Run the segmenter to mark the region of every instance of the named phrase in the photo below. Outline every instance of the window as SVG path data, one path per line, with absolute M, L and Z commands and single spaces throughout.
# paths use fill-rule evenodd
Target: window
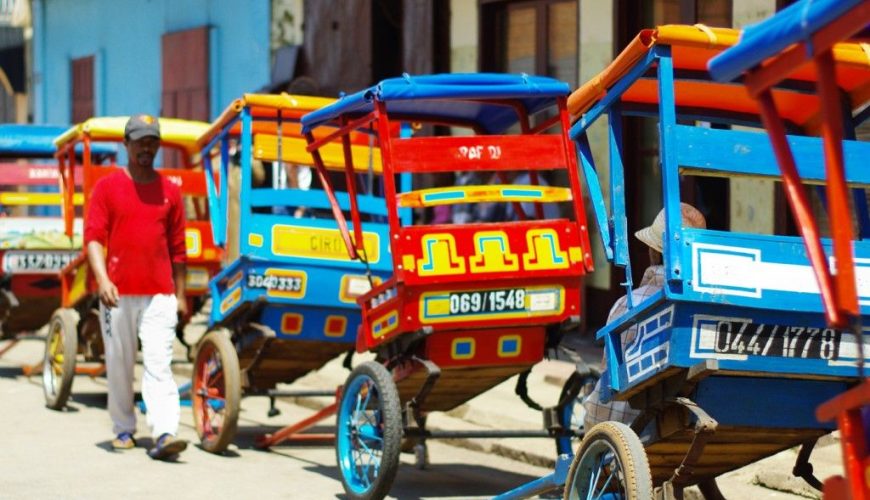
M 207 26 L 188 30 L 162 35 L 162 81 L 161 116 L 207 121 L 210 119 L 209 106 L 209 34 Z
M 94 114 L 94 55 L 71 60 L 71 123 L 79 123 L 95 115 Z
M 481 0 L 481 70 L 488 71 L 535 74 L 550 76 L 565 81 L 573 88 L 578 85 L 579 64 L 578 45 L 578 6 L 576 0 L 529 0 L 523 1 Z

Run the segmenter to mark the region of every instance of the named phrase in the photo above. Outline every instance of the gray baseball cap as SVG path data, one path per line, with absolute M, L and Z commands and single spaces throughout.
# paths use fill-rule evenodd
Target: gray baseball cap
M 138 140 L 150 136 L 160 139 L 160 131 L 158 119 L 150 115 L 144 114 L 138 114 L 130 117 L 125 127 L 124 135 L 127 140 Z

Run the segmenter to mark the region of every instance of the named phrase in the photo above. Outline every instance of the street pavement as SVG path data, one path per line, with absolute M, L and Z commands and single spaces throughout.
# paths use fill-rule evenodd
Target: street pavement
M 101 378 L 76 377 L 68 410 L 59 413 L 44 408 L 40 376 L 22 377 L 19 366 L 41 360 L 42 342 L 23 340 L 0 358 L 0 498 L 141 498 L 167 495 L 200 498 L 339 498 L 343 496 L 332 445 L 279 445 L 267 453 L 253 448 L 254 439 L 313 413 L 331 402 L 328 398 L 283 399 L 278 402 L 281 415 L 267 418 L 268 400 L 259 396 L 243 399 L 237 439 L 224 456 L 214 456 L 192 445 L 175 464 L 152 461 L 145 452 L 151 444 L 144 415 L 139 420 L 139 448 L 121 453 L 110 450 L 111 426 L 105 407 L 106 382 Z M 396 498 L 486 498 L 551 472 L 555 449 L 550 439 L 455 439 L 448 441 L 429 441 L 430 466 L 422 471 L 413 467 L 413 455 L 402 455 L 402 464 L 391 494 Z M 540 429 L 541 413 L 526 407 L 515 395 L 513 378 L 450 412 L 431 414 L 428 425 L 433 430 Z M 819 497 L 804 481 L 793 478 L 790 473 L 797 452 L 790 450 L 726 475 L 718 481 L 726 497 L 780 500 Z M 549 360 L 535 367 L 528 381 L 530 395 L 545 406 L 554 404 L 573 365 Z M 337 359 L 294 384 L 295 389 L 330 389 L 342 382 L 348 373 Z M 842 472 L 837 441 L 830 438 L 818 446 L 813 459 L 819 478 Z M 189 407 L 182 410 L 180 437 L 196 444 L 197 440 Z M 187 382 L 191 366 L 183 361 L 183 351 L 178 348 L 174 369 L 179 383 Z M 596 363 L 601 354 L 593 345 L 579 349 L 586 362 Z M 335 420 L 326 420 L 320 432 L 327 432 Z M 689 492 L 687 499 L 700 498 L 700 494 Z M 354 364 L 367 357 L 355 356 Z

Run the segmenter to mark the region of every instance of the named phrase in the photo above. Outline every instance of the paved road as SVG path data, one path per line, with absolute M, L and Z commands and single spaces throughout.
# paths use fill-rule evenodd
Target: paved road
M 266 417 L 267 401 L 263 398 L 248 398 L 243 401 L 239 436 L 227 456 L 214 456 L 193 445 L 176 464 L 152 461 L 145 453 L 151 439 L 141 438 L 138 449 L 122 452 L 112 452 L 109 442 L 111 438 L 110 423 L 105 407 L 105 380 L 77 376 L 73 387 L 74 395 L 67 411 L 56 412 L 45 409 L 39 376 L 28 379 L 21 376 L 16 364 L 34 359 L 34 350 L 40 345 L 16 347 L 0 360 L 0 498 L 169 498 L 182 495 L 186 498 L 272 498 L 317 499 L 342 497 L 332 446 L 299 447 L 281 446 L 269 453 L 256 450 L 251 447 L 255 436 L 292 421 L 293 417 L 309 414 L 311 410 L 279 402 L 283 414 L 272 419 Z M 410 456 L 404 456 L 392 493 L 398 498 L 488 497 L 544 474 L 548 470 L 435 442 L 430 444 L 431 468 L 422 472 L 414 468 Z M 196 442 L 189 407 L 182 412 L 181 437 Z M 145 418 L 140 418 L 139 437 L 148 435 Z

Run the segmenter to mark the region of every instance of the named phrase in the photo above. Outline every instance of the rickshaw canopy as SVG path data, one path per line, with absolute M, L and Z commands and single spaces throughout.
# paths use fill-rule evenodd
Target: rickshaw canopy
M 733 80 L 749 69 L 782 52 L 791 45 L 804 40 L 861 4 L 866 0 L 815 0 L 807 2 L 796 2 L 774 16 L 745 28 L 738 43 L 731 49 L 711 61 L 709 68 L 711 74 L 717 81 L 729 81 Z M 870 55 L 863 53 L 865 64 Z
M 306 149 L 307 143 L 304 138 L 299 120 L 305 114 L 337 102 L 331 98 L 292 95 L 283 93 L 279 95 L 269 94 L 245 94 L 228 105 L 220 116 L 197 141 L 199 150 L 211 149 L 223 133 L 238 137 L 241 133 L 241 114 L 246 107 L 252 119 L 251 127 L 253 135 L 254 157 L 259 160 L 270 161 L 278 161 L 278 117 L 279 111 L 281 116 L 280 134 L 281 138 L 281 161 L 299 165 L 312 165 L 312 158 Z M 380 150 L 376 147 L 369 147 L 367 138 L 360 134 L 354 134 L 352 138 L 354 156 L 356 169 L 362 172 L 368 171 L 370 163 L 374 172 L 381 172 Z M 321 152 L 325 167 L 332 170 L 344 170 L 344 158 L 341 144 L 337 142 L 326 146 Z M 318 137 L 326 135 L 330 132 L 325 131 L 314 134 Z
M 102 117 L 92 118 L 71 127 L 53 141 L 58 150 L 69 143 L 87 136 L 92 140 L 99 141 L 124 142 L 124 129 L 129 117 L 124 115 L 116 117 Z M 159 122 L 162 142 L 179 147 L 191 156 L 199 152 L 197 145 L 197 139 L 210 127 L 207 123 L 195 121 L 160 117 Z
M 486 133 L 501 133 L 520 120 L 515 110 L 499 101 L 505 99 L 521 105 L 526 113 L 530 115 L 554 105 L 554 98 L 568 95 L 569 88 L 566 83 L 551 78 L 538 76 L 481 73 L 477 74 L 448 74 L 413 76 L 408 75 L 384 80 L 376 85 L 341 98 L 335 103 L 308 114 L 302 118 L 303 132 L 309 132 L 315 127 L 334 120 L 341 116 L 361 116 L 374 111 L 376 101 L 386 103 L 388 113 L 395 118 L 422 121 L 440 122 L 475 127 Z
M 54 139 L 66 131 L 68 127 L 56 125 L 7 124 L 0 124 L 0 158 L 52 158 L 56 149 Z M 107 145 L 94 146 L 93 152 L 97 154 L 112 155 L 116 153 L 114 148 Z
M 643 30 L 606 69 L 572 93 L 568 101 L 569 112 L 577 119 L 605 97 L 618 82 L 625 81 L 624 77 L 636 68 L 637 63 L 650 56 L 657 47 L 666 46 L 670 47 L 674 70 L 674 96 L 678 110 L 702 109 L 708 116 L 713 111 L 722 116 L 739 117 L 756 124 L 760 122 L 758 105 L 742 84 L 713 82 L 707 72 L 707 63 L 722 51 L 737 44 L 740 34 L 739 30 L 700 26 L 665 25 L 649 30 Z M 812 92 L 816 79 L 814 68 L 806 66 L 795 71 L 787 82 L 773 90 L 773 97 L 786 120 L 790 125 L 814 131 L 821 123 L 819 99 Z M 850 99 L 851 106 L 860 106 L 870 95 L 870 59 L 858 43 L 840 43 L 834 47 L 834 56 L 837 67 L 837 84 Z M 656 105 L 659 100 L 658 81 L 653 74 L 648 78 L 643 76 L 628 86 L 620 99 L 631 112 L 631 106 Z

